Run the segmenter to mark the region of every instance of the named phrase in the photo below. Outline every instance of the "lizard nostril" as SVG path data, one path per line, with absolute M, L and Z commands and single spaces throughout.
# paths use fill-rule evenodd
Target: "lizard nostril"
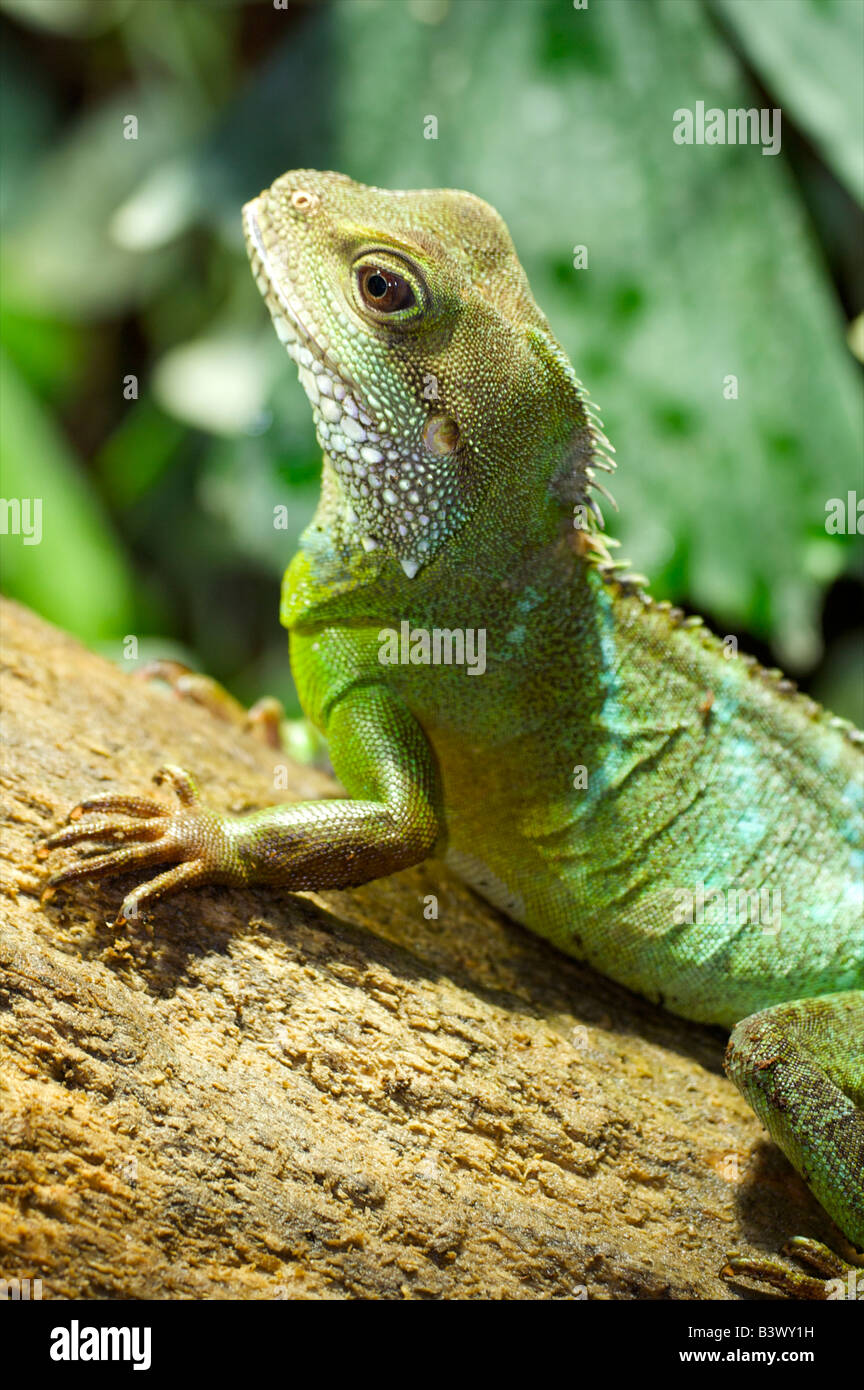
M 307 212 L 311 212 L 316 210 L 320 201 L 318 195 L 308 190 L 302 189 L 296 189 L 292 192 L 290 200 L 291 204 L 295 209 Z

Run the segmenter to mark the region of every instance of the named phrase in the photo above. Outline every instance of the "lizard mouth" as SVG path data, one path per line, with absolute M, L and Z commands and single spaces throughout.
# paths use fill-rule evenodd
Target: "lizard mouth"
M 243 216 L 246 244 L 254 277 L 271 315 L 278 338 L 298 367 L 299 378 L 312 407 L 319 445 L 338 476 L 347 504 L 345 518 L 366 551 L 376 550 L 385 538 L 396 547 L 404 573 L 411 579 L 427 558 L 438 529 L 437 511 L 440 505 L 422 460 L 411 455 L 373 419 L 356 384 L 346 377 L 330 353 L 330 338 L 308 320 L 285 273 L 275 274 L 259 225 L 256 199 L 245 206 Z
M 277 277 L 272 268 L 256 215 L 257 200 L 252 200 L 243 210 L 244 233 L 253 276 L 271 315 L 279 339 L 302 373 L 327 376 L 331 383 L 341 388 L 335 399 L 341 400 L 350 392 L 359 396 L 356 386 L 346 378 L 328 352 L 329 342 L 324 332 L 307 326 L 297 298 L 285 277 Z

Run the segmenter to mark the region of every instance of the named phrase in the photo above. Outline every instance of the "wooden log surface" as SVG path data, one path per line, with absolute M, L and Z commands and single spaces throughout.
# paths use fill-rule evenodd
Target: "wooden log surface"
M 775 1252 L 792 1233 L 836 1240 L 836 1231 L 722 1074 L 723 1034 L 676 1020 L 532 938 L 433 863 L 349 892 L 293 895 L 276 890 L 199 889 L 168 899 L 135 924 L 112 924 L 135 874 L 67 888 L 41 907 L 39 843 L 81 797 L 109 790 L 153 794 L 152 773 L 165 761 L 193 769 L 212 803 L 236 810 L 339 791 L 322 774 L 298 766 L 157 684 L 136 680 L 16 604 L 2 606 L 3 836 L 0 948 L 0 1278 L 42 1278 L 44 1298 L 417 1299 L 729 1298 L 742 1293 L 717 1277 L 729 1247 Z M 287 768 L 288 792 L 274 792 L 274 768 Z

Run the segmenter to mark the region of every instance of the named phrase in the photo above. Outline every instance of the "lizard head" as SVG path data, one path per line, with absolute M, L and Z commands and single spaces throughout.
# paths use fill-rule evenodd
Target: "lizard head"
M 574 373 L 538 310 L 504 222 L 492 207 L 469 193 L 453 190 L 390 191 L 362 185 L 338 173 L 303 170 L 288 172 L 244 208 L 244 227 L 252 271 L 311 403 L 321 449 L 334 476 L 341 536 L 351 545 L 383 550 L 397 559 L 409 578 L 431 559 L 483 501 L 504 507 L 524 489 L 533 469 L 546 487 L 578 435 L 583 484 L 585 464 L 590 464 L 590 429 Z M 551 460 L 545 481 L 539 477 L 542 457 Z

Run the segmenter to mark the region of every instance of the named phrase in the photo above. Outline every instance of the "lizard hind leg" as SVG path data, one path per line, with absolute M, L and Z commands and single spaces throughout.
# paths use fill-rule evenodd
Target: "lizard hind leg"
M 161 681 L 169 685 L 172 691 L 181 698 L 203 706 L 216 718 L 252 732 L 254 736 L 271 748 L 280 750 L 284 747 L 282 726 L 285 719 L 283 706 L 275 697 L 264 697 L 255 702 L 248 710 L 215 679 L 194 671 L 180 662 L 172 659 L 154 659 L 137 668 L 134 674 L 141 679 Z
M 305 718 L 287 718 L 282 703 L 273 696 L 260 697 L 248 710 L 215 679 L 197 672 L 173 659 L 154 659 L 137 668 L 134 673 L 138 678 L 165 682 L 179 698 L 201 705 L 216 718 L 249 732 L 271 749 L 288 753 L 297 762 L 332 774 L 325 741 L 316 728 Z
M 732 1032 L 726 1056 L 726 1070 L 766 1128 L 853 1247 L 864 1248 L 864 991 L 858 990 L 776 1005 L 742 1020 Z M 749 1276 L 797 1297 L 823 1298 L 864 1297 L 864 1272 L 817 1242 L 798 1237 L 786 1249 L 821 1275 L 799 1273 L 776 1260 L 731 1253 L 723 1273 L 725 1277 Z

